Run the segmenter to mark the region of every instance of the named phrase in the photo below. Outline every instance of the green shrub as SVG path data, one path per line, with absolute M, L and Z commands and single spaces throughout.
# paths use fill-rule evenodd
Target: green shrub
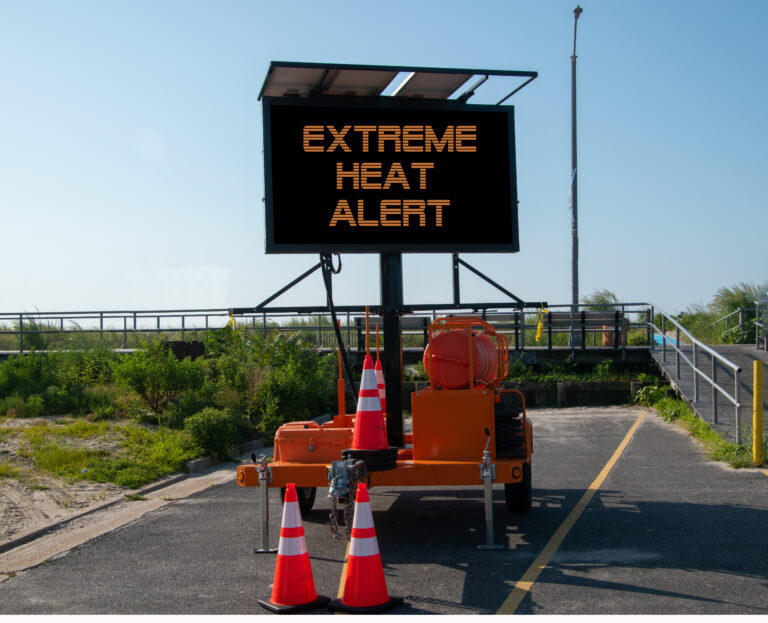
M 112 385 L 97 385 L 86 388 L 84 392 L 91 415 L 91 419 L 99 420 L 112 419 L 116 417 L 118 413 L 118 392 L 116 387 Z
M 217 380 L 219 387 L 215 401 L 218 406 L 227 408 L 244 416 L 249 424 L 269 440 L 280 425 L 289 421 L 307 419 L 331 409 L 335 398 L 335 381 L 337 373 L 337 361 L 335 356 L 321 356 L 314 347 L 301 339 L 300 335 L 287 336 L 275 333 L 249 333 L 239 329 L 207 333 L 206 350 L 213 360 L 208 362 L 209 375 Z
M 54 355 L 32 353 L 24 355 L 14 355 L 0 365 L 0 398 L 13 394 L 17 394 L 24 398 L 34 394 L 41 394 L 48 386 L 57 384 L 57 364 L 58 356 Z
M 605 381 L 617 378 L 617 374 L 613 360 L 609 359 L 604 359 L 604 360 L 596 364 L 593 369 L 593 374 L 595 379 Z
M 667 396 L 667 392 L 668 388 L 666 386 L 648 385 L 649 386 L 642 387 L 636 394 L 633 399 L 635 403 L 647 406 L 653 406 L 658 402 Z
M 505 380 L 510 381 L 518 381 L 527 380 L 532 374 L 532 368 L 520 361 L 515 361 L 509 364 L 509 371 Z
M 14 394 L 0 400 L 0 413 L 13 418 L 31 418 L 43 416 L 45 411 L 43 398 L 37 394 L 31 395 L 25 399 L 17 394 Z
M 130 354 L 115 364 L 114 372 L 118 382 L 128 387 L 141 397 L 148 407 L 156 413 L 162 412 L 168 402 L 171 398 L 180 396 L 185 390 L 194 390 L 202 386 L 204 379 L 204 368 L 201 360 L 192 361 L 189 357 L 180 362 L 163 341 L 144 343 L 141 349 Z
M 85 411 L 88 405 L 88 400 L 83 386 L 78 385 L 68 388 L 62 387 L 58 385 L 52 385 L 47 387 L 43 393 L 43 398 L 45 406 L 45 410 L 47 414 L 60 414 L 79 413 Z
M 204 386 L 203 391 L 195 392 L 188 390 L 184 392 L 176 398 L 172 399 L 169 405 L 158 419 L 161 424 L 170 428 L 183 428 L 185 420 L 192 415 L 198 413 L 207 407 L 214 406 L 215 390 L 215 386 L 209 384 L 208 388 Z
M 188 417 L 183 425 L 190 435 L 192 440 L 202 451 L 220 459 L 229 458 L 232 446 L 237 440 L 237 428 L 235 416 L 231 412 L 208 407 L 199 413 Z

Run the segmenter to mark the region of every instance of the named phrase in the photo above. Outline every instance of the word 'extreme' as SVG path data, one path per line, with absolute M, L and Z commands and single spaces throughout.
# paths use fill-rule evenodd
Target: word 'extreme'
M 476 152 L 477 125 L 448 125 L 440 136 L 430 125 L 345 125 L 339 129 L 332 125 L 304 125 L 303 130 L 303 151 L 308 152 L 333 152 L 338 150 L 349 153 L 353 151 L 349 144 L 363 152 L 383 152 L 387 151 L 419 153 L 424 152 Z

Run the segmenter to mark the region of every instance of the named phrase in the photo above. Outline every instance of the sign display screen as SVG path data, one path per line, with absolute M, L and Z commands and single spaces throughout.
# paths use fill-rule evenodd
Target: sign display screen
M 264 97 L 266 253 L 365 252 L 512 252 L 519 251 L 513 107 L 460 105 L 456 103 L 402 103 L 385 99 L 351 104 L 348 97 L 341 102 Z

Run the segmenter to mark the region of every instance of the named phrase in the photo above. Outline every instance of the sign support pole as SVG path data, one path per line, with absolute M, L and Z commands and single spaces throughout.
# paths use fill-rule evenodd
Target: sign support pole
M 403 305 L 403 286 L 402 253 L 381 253 L 380 258 L 380 277 L 384 352 L 382 364 L 387 395 L 386 406 L 387 437 L 390 446 L 403 447 L 403 374 L 402 341 L 400 315 Z

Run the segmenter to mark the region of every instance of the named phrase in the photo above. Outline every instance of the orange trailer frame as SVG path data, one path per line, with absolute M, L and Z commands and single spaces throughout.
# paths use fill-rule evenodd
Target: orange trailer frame
M 413 433 L 404 435 L 404 447 L 398 449 L 396 468 L 386 471 L 372 471 L 367 474 L 370 486 L 414 486 L 475 485 L 483 482 L 481 469 L 488 430 L 490 439 L 490 454 L 495 470 L 494 484 L 522 483 L 527 470 L 528 476 L 533 448 L 531 421 L 527 418 L 524 395 L 519 391 L 499 389 L 500 381 L 508 373 L 508 347 L 504 336 L 496 333 L 492 326 L 480 318 L 465 316 L 441 318 L 430 324 L 428 336 L 430 349 L 434 336 L 444 331 L 461 330 L 468 334 L 468 389 L 444 389 L 430 376 L 430 387 L 411 393 Z M 344 413 L 343 400 L 343 384 L 339 383 L 340 411 L 331 422 L 321 425 L 314 422 L 293 422 L 281 426 L 276 435 L 269 487 L 283 487 L 292 482 L 298 487 L 327 487 L 330 462 L 341 459 L 341 451 L 351 445 L 355 415 Z M 518 395 L 521 411 L 518 423 L 523 443 L 516 456 L 498 456 L 495 415 L 505 393 Z M 490 383 L 477 382 L 473 357 L 473 336 L 481 333 L 495 340 L 498 355 L 497 375 Z M 237 481 L 240 486 L 259 486 L 257 465 L 242 465 L 237 467 Z

